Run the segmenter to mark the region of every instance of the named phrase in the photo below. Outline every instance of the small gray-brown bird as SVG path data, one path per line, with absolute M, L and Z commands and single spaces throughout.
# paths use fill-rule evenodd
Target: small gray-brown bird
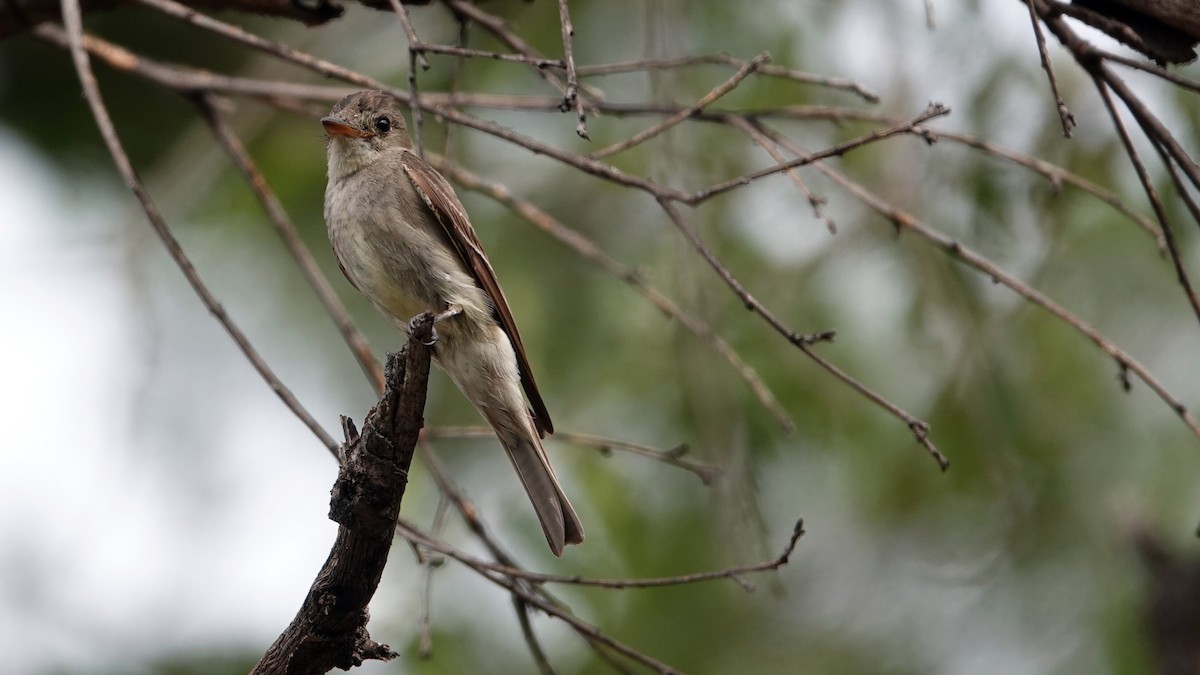
M 413 151 L 398 98 L 378 91 L 363 91 L 343 98 L 321 122 L 328 136 L 328 183 L 325 198 L 325 217 L 334 253 L 346 278 L 403 332 L 411 318 L 424 311 L 453 314 L 438 323 L 434 358 L 494 429 L 523 483 L 554 554 L 561 555 L 564 545 L 583 542 L 583 528 L 559 483 L 540 440 L 543 434 L 554 430 L 536 386 L 517 328 L 494 272 L 460 202 L 447 180 Z M 522 387 L 533 410 L 525 406 Z

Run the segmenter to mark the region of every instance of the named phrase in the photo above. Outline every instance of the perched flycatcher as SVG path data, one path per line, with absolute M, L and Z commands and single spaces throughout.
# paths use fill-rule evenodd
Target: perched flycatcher
M 513 317 L 492 268 L 463 207 L 447 180 L 413 151 L 398 98 L 378 91 L 364 91 L 343 98 L 321 122 L 328 136 L 328 183 L 325 198 L 325 218 L 333 250 L 345 277 L 403 332 L 411 318 L 424 311 L 453 314 L 438 323 L 434 359 L 495 430 L 528 494 L 554 555 L 561 555 L 564 545 L 583 542 L 583 528 L 556 478 L 540 439 L 554 429 L 537 388 Z M 522 389 L 531 407 L 526 407 Z

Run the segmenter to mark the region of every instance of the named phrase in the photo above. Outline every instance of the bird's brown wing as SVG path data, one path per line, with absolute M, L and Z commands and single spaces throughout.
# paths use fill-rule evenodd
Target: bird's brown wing
M 481 289 L 490 297 L 496 318 L 513 345 L 517 358 L 521 383 L 532 408 L 533 418 L 539 434 L 553 433 L 553 426 L 537 387 L 515 322 L 495 274 L 470 223 L 465 210 L 448 181 L 430 165 L 413 153 L 407 151 L 402 153 L 403 171 L 436 218 L 448 240 Z

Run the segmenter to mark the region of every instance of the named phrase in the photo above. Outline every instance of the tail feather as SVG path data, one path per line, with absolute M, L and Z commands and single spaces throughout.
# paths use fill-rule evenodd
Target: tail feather
M 573 508 L 561 487 L 540 442 L 519 437 L 513 444 L 505 443 L 505 447 L 533 505 L 550 547 L 556 556 L 561 556 L 565 544 L 580 544 L 584 538 L 583 528 Z

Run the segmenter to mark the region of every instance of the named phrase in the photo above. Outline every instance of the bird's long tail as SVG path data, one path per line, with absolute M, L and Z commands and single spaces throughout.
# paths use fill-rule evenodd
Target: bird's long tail
M 519 429 L 514 429 L 514 420 L 503 410 L 482 410 L 489 423 L 496 431 L 532 503 L 549 545 L 555 555 L 561 556 L 565 544 L 578 544 L 583 542 L 584 536 L 582 525 L 561 486 L 530 420 Z M 523 409 L 519 414 L 528 415 Z

